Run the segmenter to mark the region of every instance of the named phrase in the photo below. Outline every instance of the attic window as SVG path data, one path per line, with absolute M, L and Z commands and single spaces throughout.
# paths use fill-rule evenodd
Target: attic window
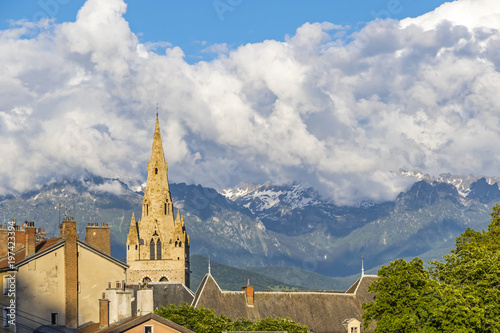
M 144 333 L 153 333 L 153 326 L 144 326 Z
M 8 275 L 4 275 L 3 278 L 3 295 L 6 296 L 8 295 L 9 289 L 9 284 L 10 280 Z
M 51 325 L 58 325 L 58 313 L 51 313 Z
M 158 174 L 158 168 L 155 168 L 155 174 Z
M 9 316 L 9 311 L 10 311 L 8 307 L 4 307 L 3 310 L 3 327 L 6 328 L 10 327 Z

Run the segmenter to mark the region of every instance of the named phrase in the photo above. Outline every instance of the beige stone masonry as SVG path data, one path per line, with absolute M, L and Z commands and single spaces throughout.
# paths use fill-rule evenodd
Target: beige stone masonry
M 127 262 L 130 267 L 127 272 L 127 282 L 132 283 L 138 282 L 177 281 L 184 283 L 189 287 L 189 239 L 186 233 L 184 221 L 179 211 L 175 214 L 168 183 L 167 170 L 167 165 L 165 161 L 158 118 L 157 115 L 150 161 L 148 165 L 148 172 L 147 183 L 143 199 L 141 219 L 137 222 L 133 214 L 127 239 Z

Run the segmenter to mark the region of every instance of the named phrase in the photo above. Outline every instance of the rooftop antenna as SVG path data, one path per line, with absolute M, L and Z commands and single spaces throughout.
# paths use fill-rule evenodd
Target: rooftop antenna
M 56 204 L 58 205 L 59 215 L 59 225 L 61 222 L 61 205 L 62 207 L 61 203 Z
M 208 263 L 208 274 L 211 275 L 211 265 L 210 260 L 210 256 L 209 254 Z
M 158 117 L 159 104 L 157 102 L 156 105 L 156 117 Z
M 362 262 L 361 277 L 365 276 L 364 275 L 364 259 L 362 256 Z
M 250 280 L 248 277 L 247 282 L 247 286 L 250 286 Z

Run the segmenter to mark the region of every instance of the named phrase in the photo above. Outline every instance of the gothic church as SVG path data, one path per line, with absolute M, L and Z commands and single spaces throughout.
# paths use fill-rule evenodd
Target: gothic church
M 174 209 L 169 188 L 167 173 L 167 165 L 165 161 L 157 113 L 150 163 L 148 163 L 148 171 L 147 182 L 142 205 L 142 215 L 140 220 L 136 222 L 134 214 L 132 218 L 126 244 L 127 248 L 127 263 L 130 267 L 127 271 L 127 283 L 162 282 L 173 281 L 182 283 L 190 288 L 189 245 L 189 238 L 186 233 L 184 220 L 179 211 L 174 215 Z

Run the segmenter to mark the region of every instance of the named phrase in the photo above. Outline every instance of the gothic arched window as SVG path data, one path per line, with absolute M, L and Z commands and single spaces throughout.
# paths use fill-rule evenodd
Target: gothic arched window
M 157 260 L 161 260 L 162 259 L 161 246 L 162 245 L 160 239 L 158 239 L 156 245 L 156 258 Z
M 155 258 L 155 244 L 153 239 L 151 239 L 150 246 L 150 260 L 154 260 Z
M 150 278 L 146 276 L 147 277 L 144 277 L 142 281 L 143 283 L 147 283 L 151 282 L 151 279 Z
M 164 276 L 160 278 L 159 282 L 168 282 L 168 278 Z

